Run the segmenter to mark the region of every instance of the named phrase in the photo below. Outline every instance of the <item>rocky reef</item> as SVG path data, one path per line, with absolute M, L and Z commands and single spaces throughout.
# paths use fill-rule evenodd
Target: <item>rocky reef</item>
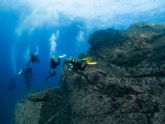
M 49 90 L 29 95 L 26 99 L 17 104 L 15 114 L 15 124 L 165 124 L 165 24 L 142 23 L 133 25 L 128 30 L 118 30 L 110 29 L 98 31 L 92 34 L 89 40 L 91 46 L 87 54 L 96 60 L 98 64 L 89 66 L 83 71 L 70 72 L 65 66 L 62 76 L 62 86 L 59 88 Z

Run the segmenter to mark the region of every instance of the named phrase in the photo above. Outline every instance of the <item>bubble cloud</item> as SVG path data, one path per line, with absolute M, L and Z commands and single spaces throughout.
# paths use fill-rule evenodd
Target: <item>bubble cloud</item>
M 57 40 L 59 36 L 59 31 L 56 31 L 55 35 L 54 33 L 53 33 L 50 38 L 50 56 L 55 56 L 57 44 Z
M 21 16 L 21 23 L 18 27 L 17 32 L 20 33 L 24 30 L 27 29 L 32 30 L 38 27 L 40 27 L 44 25 L 60 25 L 67 24 L 75 20 L 80 20 L 84 22 L 87 28 L 98 28 L 111 26 L 116 25 L 124 25 L 132 23 L 138 21 L 145 21 L 153 19 L 162 17 L 165 10 L 164 5 L 165 7 L 165 1 L 163 0 L 117 0 L 119 1 L 113 0 L 62 0 L 13 0 L 9 2 L 5 0 L 0 0 L 2 4 L 0 5 L 8 6 L 15 9 L 21 9 L 23 10 Z M 64 16 L 67 21 L 62 22 L 62 20 Z

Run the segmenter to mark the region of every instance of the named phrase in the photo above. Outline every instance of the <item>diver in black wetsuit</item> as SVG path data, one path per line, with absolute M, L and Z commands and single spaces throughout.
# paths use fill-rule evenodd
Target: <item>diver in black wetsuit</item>
M 32 52 L 30 54 L 30 59 L 28 63 L 29 66 L 31 63 L 33 64 L 34 63 L 40 63 L 39 57 Z
M 87 63 L 85 60 L 77 59 L 71 59 L 66 63 L 70 71 L 83 70 L 87 67 L 88 64 Z
M 60 66 L 60 57 L 58 57 L 58 61 L 56 62 L 54 59 L 54 57 L 51 57 L 50 66 L 51 68 L 47 77 L 46 76 L 46 81 L 51 77 L 55 75 L 55 69 L 56 69 L 59 64 Z

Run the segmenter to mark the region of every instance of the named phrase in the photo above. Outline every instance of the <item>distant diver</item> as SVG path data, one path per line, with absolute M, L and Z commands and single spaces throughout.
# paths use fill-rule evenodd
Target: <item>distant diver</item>
M 25 80 L 25 82 L 27 86 L 27 88 L 30 88 L 30 86 L 32 78 L 32 67 L 30 66 L 26 67 L 25 69 L 21 69 L 18 73 L 18 75 L 22 75 Z
M 28 63 L 28 67 L 30 64 L 39 63 L 40 63 L 40 61 L 38 55 L 37 55 L 32 52 L 30 54 L 30 59 Z
M 11 78 L 10 81 L 10 83 L 8 87 L 9 90 L 12 90 L 16 88 L 16 82 L 14 78 Z
M 96 62 L 94 62 L 91 57 L 86 57 L 88 58 L 80 59 L 70 59 L 67 61 L 66 62 L 68 69 L 71 71 L 84 70 L 87 66 L 88 65 L 94 65 L 98 63 Z
M 58 57 L 58 61 L 55 61 L 54 57 L 55 58 L 54 56 L 51 56 L 50 65 L 50 69 L 48 73 L 48 76 L 46 77 L 46 81 L 48 81 L 48 79 L 55 75 L 55 69 L 56 69 L 59 64 L 60 66 L 61 60 L 61 58 L 63 58 L 67 55 L 63 55 Z

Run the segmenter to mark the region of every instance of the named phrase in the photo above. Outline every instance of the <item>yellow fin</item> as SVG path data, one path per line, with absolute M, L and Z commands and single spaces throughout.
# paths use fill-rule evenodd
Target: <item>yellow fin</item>
M 94 61 L 92 59 L 92 57 L 87 57 L 83 59 L 81 59 L 89 62 L 90 62 Z
M 96 65 L 98 63 L 96 62 L 87 62 L 88 65 Z

